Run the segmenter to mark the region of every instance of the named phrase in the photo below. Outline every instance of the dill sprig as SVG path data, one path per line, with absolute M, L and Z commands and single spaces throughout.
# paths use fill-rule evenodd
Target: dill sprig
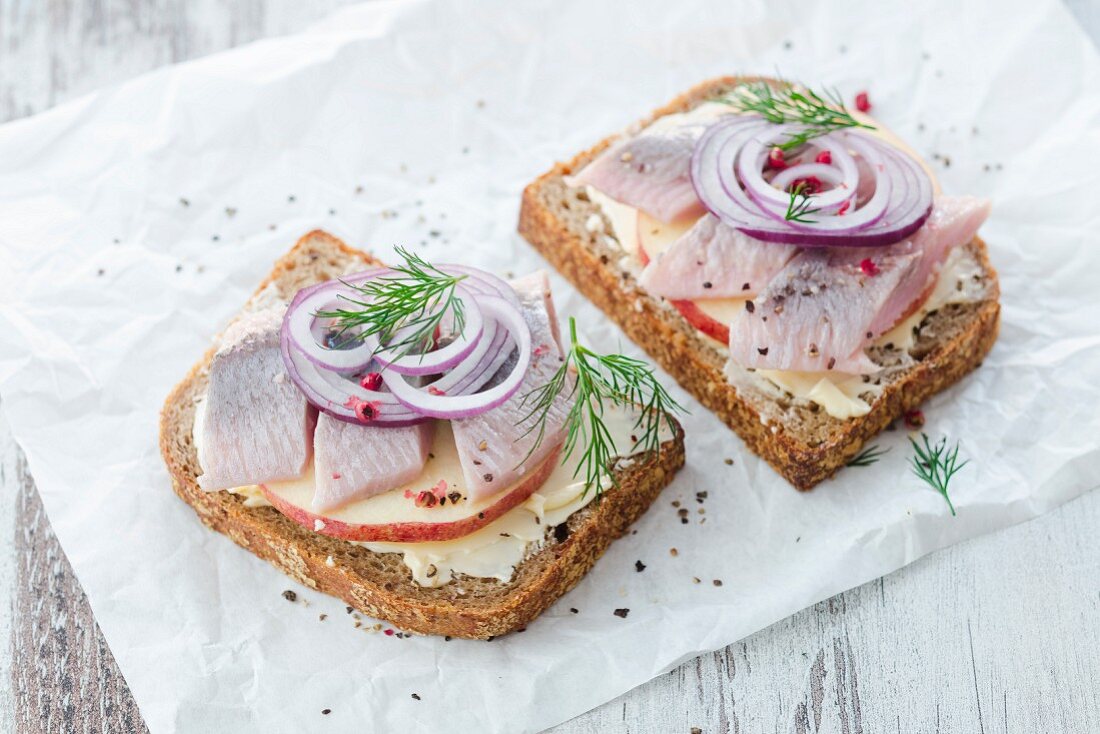
M 944 436 L 935 444 L 930 443 L 928 436 L 921 432 L 922 446 L 910 436 L 909 440 L 915 450 L 915 456 L 909 459 L 914 473 L 942 495 L 947 502 L 952 515 L 957 514 L 948 493 L 948 484 L 952 477 L 967 464 L 969 460 L 958 463 L 959 443 L 951 450 L 947 450 L 947 440 Z
M 573 473 L 578 477 L 583 467 L 585 475 L 585 492 L 594 487 L 598 498 L 604 490 L 617 485 L 618 481 L 612 469 L 612 459 L 622 455 L 603 419 L 605 404 L 638 409 L 632 453 L 640 451 L 653 452 L 659 450 L 662 425 L 674 431 L 672 414 L 684 410 L 656 379 L 653 368 L 644 362 L 621 354 L 599 354 L 578 343 L 575 318 L 569 317 L 570 343 L 563 362 L 548 383 L 524 395 L 523 405 L 531 407 L 520 423 L 526 423 L 534 417 L 538 420 L 523 435 L 527 435 L 537 428 L 538 434 L 529 454 L 537 449 L 545 436 L 546 424 L 556 398 L 566 390 L 574 401 L 565 420 L 566 436 L 562 451 L 562 462 L 569 458 L 580 443 L 584 448 L 581 460 Z
M 806 186 L 805 182 L 800 182 L 790 190 L 790 198 L 785 216 L 786 221 L 793 221 L 803 223 L 814 223 L 816 220 L 809 219 L 806 217 L 820 211 L 820 208 L 812 208 L 811 205 L 813 195 L 805 192 Z
M 355 298 L 343 294 L 339 297 L 355 307 L 316 312 L 316 317 L 332 319 L 338 337 L 348 337 L 358 340 L 377 334 L 381 348 L 395 351 L 400 357 L 417 347 L 426 351 L 434 348 L 437 329 L 448 314 L 452 316 L 454 333 L 461 334 L 465 324 L 463 303 L 455 294 L 456 285 L 468 276 L 449 274 L 438 269 L 419 256 L 399 246 L 396 250 L 404 262 L 391 268 L 397 275 L 385 275 L 357 285 L 341 281 L 361 297 Z M 400 331 L 400 339 L 394 341 Z
M 881 457 L 890 451 L 890 449 L 881 449 L 877 444 L 864 449 L 846 463 L 848 467 L 865 467 L 877 462 Z
M 801 130 L 788 134 L 788 139 L 777 147 L 785 151 L 800 147 L 810 140 L 837 130 L 857 127 L 871 129 L 875 127 L 856 120 L 846 108 L 839 93 L 834 89 L 824 88 L 822 95 L 808 88 L 799 89 L 789 82 L 784 82 L 777 88 L 763 81 L 742 84 L 735 88 L 731 95 L 719 100 L 735 107 L 739 112 L 759 114 L 769 122 L 776 124 L 793 123 L 806 126 Z

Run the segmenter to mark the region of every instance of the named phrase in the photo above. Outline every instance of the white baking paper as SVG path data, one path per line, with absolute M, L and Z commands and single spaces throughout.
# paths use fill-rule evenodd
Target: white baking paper
M 1036 516 L 1096 485 L 1100 474 L 1100 206 L 1100 68 L 1095 50 L 1063 8 L 1054 2 L 744 2 L 520 2 L 385 2 L 346 10 L 308 31 L 159 71 L 0 128 L 0 392 L 14 436 L 23 447 L 52 523 L 152 731 L 398 731 L 535 731 L 588 710 L 704 651 L 719 648 L 820 600 L 898 568 L 932 550 Z M 156 446 L 160 403 L 282 253 L 304 232 L 321 226 L 386 258 L 402 243 L 438 261 L 461 261 L 502 273 L 522 273 L 545 265 L 514 232 L 522 186 L 545 169 L 709 76 L 775 72 L 836 87 L 848 98 L 867 89 L 878 117 L 934 161 L 946 192 L 988 195 L 996 204 L 983 232 L 1001 276 L 1004 315 L 1000 339 L 981 370 L 926 404 L 927 432 L 957 440 L 970 462 L 952 484 L 958 517 L 950 517 L 943 499 L 909 473 L 904 429 L 876 440 L 891 452 L 871 468 L 850 469 L 808 494 L 795 492 L 695 401 L 674 390 L 687 406 L 688 465 L 630 535 L 617 542 L 578 587 L 522 633 L 491 642 L 392 637 L 355 629 L 341 602 L 305 589 L 203 525 L 172 492 Z M 559 314 L 577 314 L 591 342 L 613 345 L 622 334 L 555 274 Z M 690 509 L 690 523 L 680 524 L 672 500 Z M 280 593 L 290 587 L 309 603 L 288 603 Z M 697 491 L 708 491 L 704 515 L 697 514 Z

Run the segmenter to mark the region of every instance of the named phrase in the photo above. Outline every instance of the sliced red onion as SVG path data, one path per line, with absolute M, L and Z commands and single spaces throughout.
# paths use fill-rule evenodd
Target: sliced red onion
M 370 362 L 373 348 L 363 342 L 349 349 L 332 349 L 319 342 L 315 327 L 318 321 L 315 314 L 320 311 L 333 310 L 347 304 L 347 299 L 357 299 L 362 297 L 350 286 L 371 279 L 362 272 L 355 275 L 363 279 L 358 281 L 349 279 L 328 281 L 299 291 L 291 301 L 284 319 L 284 328 L 296 348 L 308 359 L 319 367 L 343 373 L 353 373 L 361 370 Z M 383 273 L 383 268 L 375 271 L 365 271 L 376 276 Z
M 473 394 L 450 394 L 441 388 L 441 381 L 423 388 L 410 385 L 402 375 L 389 371 L 383 373 L 383 380 L 397 400 L 418 414 L 444 419 L 457 419 L 477 415 L 498 406 L 510 398 L 518 389 L 524 378 L 530 363 L 532 349 L 530 331 L 519 309 L 504 298 L 485 295 L 478 300 L 485 312 L 510 334 L 517 346 L 519 357 L 514 367 L 507 377 L 492 388 Z
M 796 125 L 774 125 L 756 116 L 728 116 L 711 125 L 696 143 L 691 162 L 692 185 L 708 210 L 730 226 L 761 240 L 809 247 L 832 246 L 884 246 L 900 241 L 921 227 L 931 211 L 933 194 L 930 178 L 910 156 L 858 130 L 839 131 L 813 139 L 806 148 L 830 150 L 830 163 L 800 162 L 775 175 L 769 183 L 762 174 L 771 148 L 804 128 Z M 797 180 L 813 175 L 834 188 L 809 196 L 810 221 L 787 221 L 786 216 L 790 200 L 789 187 Z M 855 200 L 862 173 L 852 154 L 858 155 L 874 178 L 873 192 L 865 202 Z
M 512 287 L 502 279 L 490 273 L 471 267 L 459 265 L 446 265 L 438 267 L 442 271 L 453 275 L 458 274 L 467 276 L 463 283 L 465 287 L 476 293 L 488 295 L 495 295 L 503 298 L 513 305 L 518 308 L 520 304 L 519 298 Z
M 354 380 L 318 366 L 291 342 L 288 330 L 284 327 L 281 336 L 281 348 L 284 363 L 292 380 L 314 406 L 334 417 L 347 422 L 363 424 L 355 408 L 362 402 L 372 406 L 373 417 L 368 423 L 379 426 L 398 427 L 417 424 L 431 419 L 402 406 L 390 392 L 366 390 Z
M 409 352 L 402 354 L 400 350 L 393 348 L 383 348 L 376 335 L 368 335 L 362 343 L 370 347 L 375 360 L 388 370 L 403 375 L 426 375 L 437 374 L 456 367 L 474 351 L 482 337 L 484 322 L 478 300 L 471 291 L 460 285 L 455 288 L 455 296 L 462 304 L 465 322 L 462 332 L 455 336 L 454 340 L 445 346 L 425 353 Z M 415 327 L 406 327 L 395 335 L 393 341 L 399 343 L 410 336 Z
M 780 142 L 778 134 L 754 137 L 745 146 L 738 160 L 738 175 L 747 193 L 756 201 L 774 204 L 780 218 L 784 215 L 790 200 L 789 188 L 795 180 L 813 176 L 834 185 L 833 189 L 814 196 L 813 207 L 822 209 L 839 204 L 852 198 L 855 194 L 859 178 L 859 174 L 855 161 L 845 150 L 838 148 L 832 164 L 812 163 L 803 163 L 781 170 L 769 183 L 763 179 L 762 168 L 767 160 L 770 149 Z
M 450 343 L 431 352 L 394 355 L 370 336 L 350 349 L 329 348 L 324 342 L 329 333 L 324 320 L 316 318 L 317 311 L 337 309 L 349 300 L 360 301 L 364 296 L 354 287 L 394 271 L 381 267 L 303 289 L 295 296 L 284 319 L 281 335 L 282 357 L 291 378 L 311 403 L 334 417 L 349 422 L 394 427 L 414 424 L 437 417 L 461 417 L 483 412 L 510 398 L 522 381 L 530 364 L 530 335 L 515 290 L 495 275 L 462 266 L 439 266 L 443 272 L 464 276 L 455 293 L 463 302 L 465 319 L 463 331 Z M 520 358 L 506 380 L 483 392 L 479 392 L 498 372 L 518 345 Z M 382 390 L 368 390 L 359 383 L 358 376 L 368 371 L 382 372 Z M 410 383 L 402 374 L 412 377 L 441 376 L 426 388 L 417 379 Z M 412 326 L 394 336 L 396 341 L 409 334 Z M 417 408 L 426 401 L 426 410 Z

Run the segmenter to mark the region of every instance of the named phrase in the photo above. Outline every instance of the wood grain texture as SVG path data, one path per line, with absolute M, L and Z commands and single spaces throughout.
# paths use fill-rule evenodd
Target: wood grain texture
M 725 649 L 695 659 L 597 709 L 552 730 L 558 734 L 586 732 L 781 732 L 1100 732 L 1100 525 L 1100 493 L 1092 493 L 1038 520 L 939 552 L 887 577 L 822 602 Z M 145 728 L 70 568 L 55 539 L 21 455 L 0 414 L 0 730 L 34 732 L 141 732 Z M 162 65 L 297 28 L 346 1 L 248 0 L 0 0 L 0 121 L 31 114 L 76 95 Z M 1095 41 L 1100 35 L 1100 5 L 1092 0 L 1067 1 Z
M 96 731 L 141 732 L 146 730 L 138 709 L 94 619 L 85 596 L 52 531 L 40 499 L 21 453 L 17 451 L 5 424 L 2 437 L 4 459 L 0 466 L 0 483 L 16 489 L 12 516 L 14 541 L 11 549 L 15 572 L 10 631 L 12 656 L 11 679 L 17 698 L 12 713 L 13 730 L 24 732 L 65 732 Z

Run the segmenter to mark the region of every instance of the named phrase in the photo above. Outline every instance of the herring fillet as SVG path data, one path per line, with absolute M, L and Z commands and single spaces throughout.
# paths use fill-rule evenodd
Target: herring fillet
M 331 511 L 353 501 L 365 499 L 403 485 L 421 475 L 425 466 L 435 429 L 434 421 L 403 427 L 382 427 L 349 423 L 322 413 L 319 417 L 314 435 L 315 489 L 311 507 L 318 512 Z
M 567 389 L 555 398 L 548 411 L 545 434 L 537 450 L 532 452 L 538 433 L 538 415 L 525 421 L 532 408 L 531 400 L 524 404 L 524 397 L 547 383 L 562 364 L 564 357 L 558 337 L 548 280 L 543 271 L 512 282 L 520 298 L 522 314 L 531 332 L 532 354 L 530 367 L 516 393 L 503 404 L 480 415 L 452 421 L 452 428 L 470 499 L 476 500 L 495 494 L 511 485 L 536 466 L 564 440 L 564 423 L 572 404 Z M 502 367 L 498 375 L 503 379 L 516 362 L 513 356 Z
M 855 374 L 875 373 L 879 369 L 864 352 L 865 347 L 912 311 L 934 284 L 938 272 L 950 249 L 971 240 L 990 212 L 990 202 L 972 197 L 939 197 L 928 220 L 912 237 L 884 248 L 823 248 L 803 250 L 780 271 L 748 308 L 736 317 L 730 327 L 730 359 L 743 367 L 818 372 L 830 370 Z M 867 273 L 862 264 L 866 259 L 872 264 Z
M 261 310 L 246 312 L 226 329 L 210 365 L 208 390 L 200 408 L 201 413 L 195 443 L 203 473 L 196 479 L 203 490 L 211 491 L 264 482 L 292 479 L 301 476 L 309 465 L 312 452 L 312 435 L 316 412 L 289 378 L 281 356 L 279 338 L 285 305 L 273 306 Z
M 649 292 L 669 299 L 702 299 L 750 297 L 761 291 L 766 285 L 798 251 L 797 246 L 765 242 L 748 236 L 708 213 L 671 245 L 668 250 L 651 260 L 642 272 L 639 283 Z
M 570 186 L 591 186 L 612 199 L 639 209 L 666 223 L 702 211 L 702 205 L 691 182 L 690 165 L 693 149 L 706 127 L 720 115 L 733 111 L 725 105 L 711 104 L 701 106 L 690 114 L 672 114 L 661 118 L 634 136 L 617 141 L 575 175 L 566 179 Z
M 891 299 L 872 322 L 869 330 L 877 337 L 886 332 L 908 315 L 911 305 L 926 294 L 951 250 L 970 241 L 990 214 L 992 205 L 989 200 L 971 196 L 941 197 L 934 207 L 930 216 L 917 235 L 924 233 L 926 254 L 921 260 L 918 267 L 908 272 L 899 284 Z

